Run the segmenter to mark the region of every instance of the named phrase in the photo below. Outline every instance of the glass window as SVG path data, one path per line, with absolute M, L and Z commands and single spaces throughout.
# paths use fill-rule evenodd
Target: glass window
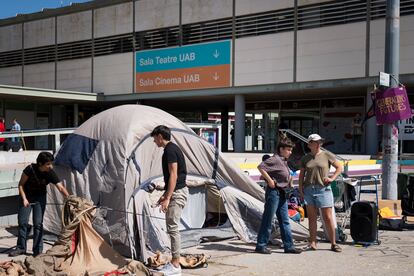
M 252 111 L 259 110 L 278 110 L 279 108 L 279 102 L 247 102 L 246 105 L 246 110 Z
M 331 108 L 350 107 L 363 107 L 365 103 L 365 99 L 363 97 L 360 97 L 356 98 L 344 98 L 330 99 L 322 100 L 322 107 L 325 108 Z
M 304 100 L 300 101 L 286 101 L 282 102 L 282 109 L 319 109 L 319 100 Z

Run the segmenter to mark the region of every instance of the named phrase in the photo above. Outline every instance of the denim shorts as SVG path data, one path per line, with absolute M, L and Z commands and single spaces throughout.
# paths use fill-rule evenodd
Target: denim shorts
M 333 195 L 331 186 L 313 185 L 306 185 L 304 188 L 304 196 L 305 202 L 306 204 L 314 206 L 318 208 L 333 207 L 334 203 Z

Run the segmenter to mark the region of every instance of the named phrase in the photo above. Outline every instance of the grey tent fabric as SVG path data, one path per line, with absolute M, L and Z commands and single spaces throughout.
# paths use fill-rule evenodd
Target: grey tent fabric
M 149 134 L 158 125 L 166 125 L 172 129 L 172 141 L 181 148 L 186 159 L 190 192 L 189 202 L 184 211 L 181 229 L 199 228 L 207 209 L 199 207 L 207 201 L 208 184 L 215 183 L 224 201 L 224 206 L 237 235 L 242 239 L 249 242 L 254 241 L 263 208 L 264 190 L 247 176 L 231 160 L 227 160 L 218 149 L 196 134 L 182 122 L 164 111 L 151 107 L 140 105 L 123 105 L 102 112 L 94 116 L 81 125 L 73 134 L 97 142 L 92 153 L 89 147 L 76 147 L 76 145 L 65 145 L 78 139 L 66 139 L 55 158 L 62 161 L 56 167 L 56 171 L 71 192 L 76 195 L 92 200 L 98 208 L 97 217 L 94 222 L 94 226 L 98 231 L 118 252 L 145 260 L 157 250 L 168 251 L 170 246 L 165 224 L 164 215 L 156 208 L 150 206 L 157 196 L 155 191 L 153 194 L 147 192 L 149 183 L 162 179 L 161 157 L 163 152 L 163 148 L 157 148 Z M 45 229 L 58 234 L 60 230 L 58 216 L 59 205 L 47 205 L 44 222 Z M 77 156 L 90 156 L 89 160 L 83 161 L 84 167 L 81 173 L 70 158 L 74 148 L 80 151 Z M 61 199 L 54 189 L 49 188 L 48 197 L 49 202 L 59 203 Z M 249 204 L 237 207 L 235 201 L 239 200 L 240 196 L 230 196 L 229 193 L 239 194 L 249 198 Z M 248 213 L 252 216 L 242 217 L 239 212 Z M 190 183 L 200 183 L 192 188 Z M 225 193 L 227 187 L 233 187 Z

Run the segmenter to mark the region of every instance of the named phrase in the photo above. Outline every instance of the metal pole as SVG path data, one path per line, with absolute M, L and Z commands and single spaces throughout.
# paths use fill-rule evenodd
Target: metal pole
M 393 124 L 385 124 L 383 128 L 383 135 L 382 139 L 383 143 L 383 149 L 382 178 L 383 182 L 382 187 L 382 198 L 385 199 L 397 200 L 397 186 L 398 164 L 398 128 Z M 385 72 L 393 76 L 390 79 L 390 87 L 398 87 L 399 63 L 399 49 L 400 1 L 398 0 L 387 0 L 386 23 L 385 50 Z
M 53 151 L 54 151 L 55 154 L 59 149 L 60 147 L 60 135 L 61 134 L 57 133 L 55 135 L 55 147 Z
M 229 124 L 228 108 L 227 107 L 223 107 L 225 108 L 221 111 L 221 143 L 222 147 L 220 148 L 222 152 L 227 152 L 228 150 Z
M 235 139 L 234 152 L 244 152 L 245 150 L 245 100 L 244 95 L 236 95 L 235 98 L 235 131 L 234 135 Z
M 378 128 L 375 117 L 371 117 L 373 118 L 368 119 L 365 124 L 365 150 L 366 154 L 373 155 L 377 155 L 379 150 L 378 147 L 379 146 L 378 142 L 372 142 L 375 141 L 379 141 Z M 366 110 L 367 110 L 371 107 L 372 103 L 371 92 L 373 88 L 371 87 L 367 89 L 366 98 L 365 103 L 366 101 Z

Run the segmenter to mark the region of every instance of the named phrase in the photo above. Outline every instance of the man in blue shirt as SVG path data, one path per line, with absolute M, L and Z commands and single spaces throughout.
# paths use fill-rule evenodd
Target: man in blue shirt
M 11 131 L 21 131 L 21 127 L 19 123 L 18 123 L 16 119 L 13 119 L 12 124 Z M 13 142 L 19 142 L 20 140 L 20 138 L 18 137 L 12 137 L 11 140 Z

